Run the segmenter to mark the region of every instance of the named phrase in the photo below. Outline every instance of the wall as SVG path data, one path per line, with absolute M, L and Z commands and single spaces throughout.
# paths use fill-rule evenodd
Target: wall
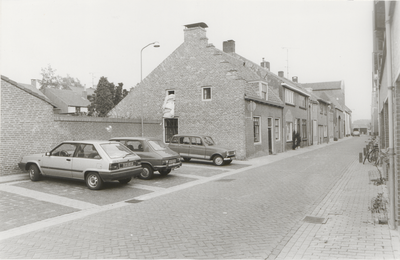
M 1 133 L 0 162 L 0 175 L 8 175 L 22 172 L 18 167 L 18 163 L 22 157 L 29 154 L 40 153 L 48 151 L 62 141 L 71 140 L 89 140 L 87 139 L 107 140 L 112 137 L 123 136 L 141 136 L 141 121 L 129 119 L 98 118 L 92 117 L 58 116 L 53 114 L 53 106 L 49 103 L 29 93 L 18 87 L 13 83 L 2 80 L 1 85 Z M 144 135 L 149 136 L 162 137 L 162 129 L 161 120 L 144 121 Z M 112 131 L 108 132 L 105 128 L 112 125 Z

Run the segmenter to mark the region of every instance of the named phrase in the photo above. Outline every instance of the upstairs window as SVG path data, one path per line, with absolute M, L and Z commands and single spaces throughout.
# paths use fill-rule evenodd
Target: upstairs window
M 304 96 L 299 95 L 299 106 L 300 106 L 304 108 L 306 107 L 306 97 Z
M 290 104 L 295 105 L 294 100 L 294 92 L 288 89 L 285 89 L 285 103 L 286 103 Z
M 212 98 L 212 94 L 211 87 L 203 87 L 202 90 L 202 100 L 205 101 L 210 101 Z
M 260 82 L 259 85 L 259 89 L 261 98 L 265 100 L 268 100 L 268 85 L 262 82 Z

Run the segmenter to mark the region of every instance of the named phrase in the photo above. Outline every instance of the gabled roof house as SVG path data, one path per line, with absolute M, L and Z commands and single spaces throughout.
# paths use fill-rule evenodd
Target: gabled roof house
M 50 101 L 56 105 L 58 110 L 60 114 L 68 114 L 72 115 L 81 114 L 86 114 L 88 111 L 88 106 L 90 105 L 90 101 L 87 100 L 87 98 L 74 92 L 70 90 L 63 90 L 51 88 L 44 88 L 43 93 Z
M 174 133 L 183 133 L 203 134 L 212 136 L 218 144 L 231 148 L 236 149 L 238 159 L 267 154 L 278 153 L 286 150 L 287 136 L 292 134 L 286 134 L 286 118 L 284 113 L 285 103 L 282 99 L 285 88 L 300 92 L 305 97 L 309 96 L 306 92 L 298 88 L 290 81 L 275 75 L 268 70 L 234 53 L 234 41 L 224 42 L 224 50 L 217 49 L 213 44 L 209 44 L 206 35 L 207 24 L 203 23 L 185 25 L 184 34 L 184 42 L 160 64 L 132 91 L 109 113 L 109 117 L 125 117 L 148 120 L 160 120 L 160 136 L 167 144 Z M 293 129 L 295 112 L 290 112 L 290 119 L 292 123 L 290 131 Z M 164 113 L 165 103 L 171 108 L 169 113 Z M 306 103 L 305 99 L 303 110 L 307 119 Z

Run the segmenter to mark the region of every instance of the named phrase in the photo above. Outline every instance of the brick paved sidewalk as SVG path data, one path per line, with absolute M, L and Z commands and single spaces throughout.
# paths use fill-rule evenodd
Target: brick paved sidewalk
M 309 216 L 318 218 L 308 218 L 308 220 L 321 220 L 322 223 L 317 224 L 313 221 L 303 221 L 297 230 L 287 240 L 287 242 L 275 259 L 400 259 L 400 247 L 399 232 L 390 230 L 388 225 L 374 224 L 371 214 L 368 209 L 371 199 L 381 192 L 386 193 L 386 185 L 375 186 L 370 180 L 368 172 L 376 168 L 369 164 L 364 165 L 355 160 L 330 192 L 316 207 L 315 209 Z

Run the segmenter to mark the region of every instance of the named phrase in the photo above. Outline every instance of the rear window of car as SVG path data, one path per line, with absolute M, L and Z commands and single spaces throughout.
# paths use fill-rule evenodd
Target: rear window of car
M 165 145 L 162 141 L 158 140 L 149 140 L 149 143 L 153 148 L 154 149 L 158 151 L 159 150 L 166 150 L 166 146 Z
M 102 148 L 111 159 L 122 158 L 126 157 L 128 155 L 137 155 L 121 143 L 109 143 L 107 144 L 101 144 L 101 146 Z

